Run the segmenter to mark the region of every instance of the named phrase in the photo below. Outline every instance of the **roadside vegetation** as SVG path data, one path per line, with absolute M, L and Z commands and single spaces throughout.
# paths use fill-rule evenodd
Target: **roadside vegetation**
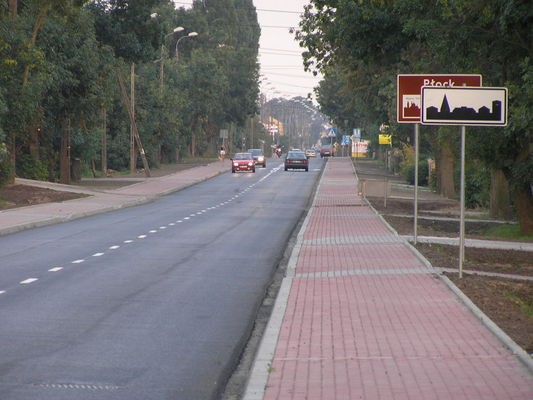
M 531 28 L 531 3 L 526 0 L 480 0 L 436 1 L 430 8 L 426 3 L 409 0 L 369 1 L 310 0 L 295 36 L 305 49 L 303 62 L 309 70 L 319 72 L 324 76 L 316 92 L 321 111 L 328 115 L 342 134 L 351 135 L 354 128 L 362 129 L 362 138 L 372 141 L 369 154 L 388 162 L 390 167 L 412 179 L 414 175 L 413 163 L 414 125 L 396 123 L 396 80 L 398 74 L 481 74 L 483 86 L 507 87 L 509 91 L 508 125 L 504 128 L 469 127 L 466 136 L 466 202 L 469 207 L 490 207 L 491 217 L 503 219 L 517 218 L 523 234 L 533 233 L 533 145 L 533 116 L 531 112 L 533 101 L 533 69 L 531 62 L 533 51 L 533 32 Z M 420 126 L 420 178 L 448 198 L 457 198 L 459 189 L 460 129 L 452 126 Z M 392 145 L 377 145 L 380 132 L 392 135 Z
M 109 170 L 130 172 L 144 168 L 144 154 L 150 167 L 179 162 L 188 157 L 215 157 L 222 142 L 220 130 L 229 132 L 225 144 L 230 150 L 242 144 L 242 138 L 252 129 L 255 141 L 268 139 L 258 121 L 259 71 L 257 60 L 260 30 L 252 0 L 218 0 L 208 4 L 196 0 L 191 9 L 177 8 L 171 0 L 130 1 L 126 0 L 94 0 L 88 1 L 36 0 L 0 2 L 0 185 L 11 182 L 14 176 L 71 183 L 77 173 L 102 177 Z M 133 107 L 137 134 L 133 131 L 130 111 Z

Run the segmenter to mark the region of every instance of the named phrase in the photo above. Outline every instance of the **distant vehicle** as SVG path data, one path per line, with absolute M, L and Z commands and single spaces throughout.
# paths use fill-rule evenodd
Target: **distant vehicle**
M 231 160 L 232 168 L 232 173 L 239 171 L 250 171 L 255 173 L 255 163 L 253 157 L 251 153 L 236 153 Z
M 326 157 L 334 156 L 334 149 L 333 145 L 329 144 L 325 145 L 322 145 L 320 150 L 320 154 L 321 158 Z
M 260 149 L 248 149 L 248 152 L 251 153 L 253 158 L 256 165 L 260 165 L 264 168 L 266 168 L 266 158 L 264 155 L 263 151 Z
M 308 172 L 309 166 L 309 161 L 305 153 L 301 151 L 289 151 L 285 159 L 284 164 L 284 168 L 286 172 L 290 169 L 303 169 Z
M 307 149 L 305 153 L 307 157 L 308 158 L 312 157 L 316 157 L 317 155 L 315 150 L 313 149 Z

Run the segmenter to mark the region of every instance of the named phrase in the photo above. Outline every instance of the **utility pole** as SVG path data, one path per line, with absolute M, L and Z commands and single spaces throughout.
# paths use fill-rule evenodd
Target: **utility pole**
M 146 177 L 150 177 L 150 171 L 146 156 L 142 144 L 137 128 L 135 121 L 134 115 L 132 112 L 133 108 L 127 93 L 126 88 L 123 77 L 121 72 L 118 68 L 116 72 L 119 82 L 124 103 L 129 115 L 135 141 L 136 141 L 143 163 Z M 135 156 L 135 154 L 132 155 Z
M 130 99 L 131 99 L 129 112 L 131 117 L 130 132 L 130 172 L 131 174 L 135 173 L 136 162 L 135 141 L 134 125 L 135 117 L 135 64 L 132 62 L 130 72 Z

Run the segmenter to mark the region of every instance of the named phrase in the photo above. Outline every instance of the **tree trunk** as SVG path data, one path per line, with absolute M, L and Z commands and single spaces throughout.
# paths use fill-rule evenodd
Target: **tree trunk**
M 10 0 L 8 1 L 9 5 L 9 10 L 10 14 L 13 18 L 17 17 L 18 13 L 17 7 L 18 3 L 18 0 Z
M 527 188 L 527 189 L 520 192 L 515 192 L 513 198 L 517 213 L 520 226 L 521 233 L 525 235 L 533 235 L 533 196 L 531 191 L 531 187 Z
M 67 184 L 71 184 L 70 169 L 70 120 L 68 119 L 65 124 L 62 130 L 61 144 L 60 155 L 60 183 Z
M 101 147 L 101 168 L 103 177 L 107 176 L 107 168 L 108 170 L 107 163 L 107 112 L 106 107 L 102 107 L 102 124 Z
M 437 162 L 437 177 L 438 193 L 448 198 L 456 198 L 456 193 L 454 181 L 454 168 L 455 162 L 449 138 L 445 138 L 441 143 L 440 148 L 440 153 Z
M 493 218 L 508 220 L 512 219 L 513 213 L 511 205 L 510 190 L 507 180 L 502 170 L 492 170 L 491 173 L 490 200 L 490 216 Z

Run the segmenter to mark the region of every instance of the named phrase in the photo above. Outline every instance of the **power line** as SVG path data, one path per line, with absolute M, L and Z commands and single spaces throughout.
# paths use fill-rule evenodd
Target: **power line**
M 303 13 L 303 11 L 280 10 L 278 9 L 262 9 L 256 8 L 256 11 L 267 12 L 283 13 L 292 14 L 298 14 L 298 15 Z M 174 4 L 187 5 L 192 6 L 193 4 L 194 3 L 190 2 L 172 1 Z M 240 7 L 235 7 L 238 8 Z

